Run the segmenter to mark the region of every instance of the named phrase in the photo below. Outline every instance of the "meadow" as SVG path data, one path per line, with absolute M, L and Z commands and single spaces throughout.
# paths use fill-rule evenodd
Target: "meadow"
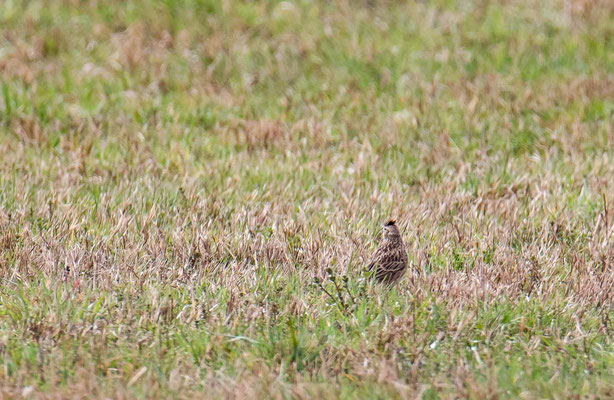
M 2 0 L 0 4 L 0 398 L 321 398 L 526 398 L 614 398 L 614 184 L 614 3 L 603 0 L 431 1 L 355 0 L 315 1 L 151 0 Z M 396 218 L 408 248 L 411 268 L 391 291 L 365 281 L 361 272 L 381 238 L 381 225 L 389 218 Z

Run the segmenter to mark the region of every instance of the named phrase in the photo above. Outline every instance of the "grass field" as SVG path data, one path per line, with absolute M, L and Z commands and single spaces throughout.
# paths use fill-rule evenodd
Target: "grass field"
M 155 1 L 2 0 L 0 10 L 0 398 L 448 398 L 614 398 L 614 2 L 589 0 L 447 1 L 255 1 L 177 0 Z M 390 216 L 397 219 L 410 252 L 410 271 L 392 291 L 364 283 L 361 272 L 380 239 L 381 226 Z

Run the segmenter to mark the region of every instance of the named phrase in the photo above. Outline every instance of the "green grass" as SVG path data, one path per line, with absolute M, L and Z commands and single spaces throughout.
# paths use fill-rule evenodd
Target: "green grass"
M 613 236 L 614 167 L 614 10 L 607 2 L 571 0 L 498 2 L 294 1 L 32 1 L 8 0 L 0 8 L 0 397 L 189 398 L 601 398 L 613 396 L 614 243 Z M 402 282 L 391 291 L 365 284 L 360 273 L 378 242 L 381 224 L 389 217 L 399 220 L 412 265 Z

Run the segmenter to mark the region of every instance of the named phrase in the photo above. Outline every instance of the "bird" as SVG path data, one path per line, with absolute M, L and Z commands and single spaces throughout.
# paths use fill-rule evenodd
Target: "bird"
M 377 282 L 386 284 L 391 286 L 398 282 L 402 277 L 407 269 L 408 263 L 408 257 L 405 245 L 402 239 L 401 234 L 396 224 L 396 221 L 392 219 L 387 221 L 383 228 L 383 241 L 375 251 L 367 267 L 367 271 L 374 272 L 374 277 Z

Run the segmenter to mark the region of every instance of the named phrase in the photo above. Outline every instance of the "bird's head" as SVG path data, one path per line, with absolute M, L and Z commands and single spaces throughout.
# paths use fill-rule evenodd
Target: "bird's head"
M 396 225 L 396 220 L 390 220 L 384 225 L 383 230 L 383 235 L 386 240 L 400 238 L 400 233 L 397 226 Z

